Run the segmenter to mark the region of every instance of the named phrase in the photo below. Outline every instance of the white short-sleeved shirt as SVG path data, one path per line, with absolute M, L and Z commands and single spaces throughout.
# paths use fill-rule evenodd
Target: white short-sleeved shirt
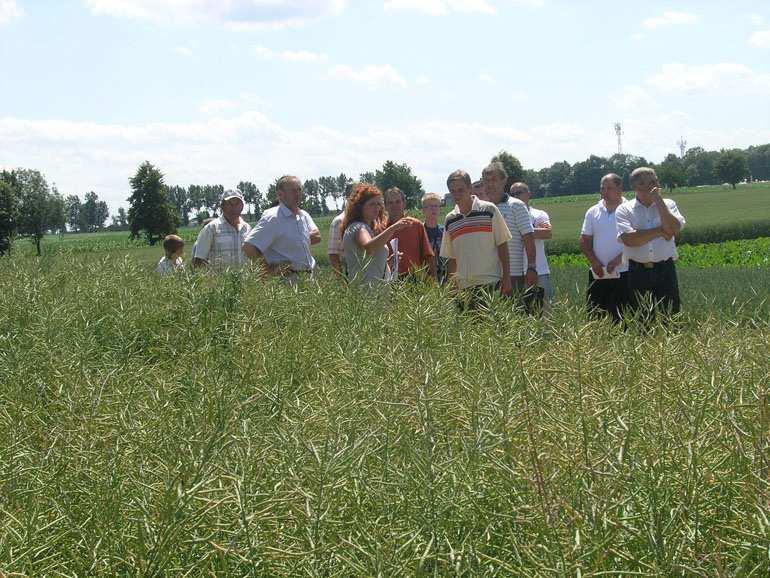
M 536 270 L 538 275 L 549 275 L 550 271 L 545 250 L 545 241 L 541 239 L 535 239 L 534 243 L 536 252 Z M 534 228 L 550 225 L 550 219 L 548 213 L 530 206 L 529 210 L 532 222 Z M 524 251 L 522 251 L 524 263 L 524 273 L 528 266 L 528 260 Z
M 342 224 L 345 214 L 344 212 L 337 215 L 331 222 L 329 229 L 329 235 L 327 245 L 327 255 L 343 255 L 343 245 Z
M 533 233 L 534 230 L 531 217 L 525 203 L 517 198 L 506 194 L 497 206 L 507 225 L 512 237 L 508 243 L 510 275 L 517 277 L 523 275 L 525 268 L 524 248 L 522 236 L 528 234 Z
M 157 264 L 155 271 L 162 276 L 167 276 L 184 269 L 184 263 L 180 256 L 173 261 L 164 255 Z
M 251 227 L 241 219 L 237 228 L 232 226 L 225 218 L 220 216 L 207 224 L 200 232 L 195 243 L 192 257 L 204 260 L 213 268 L 222 269 L 230 267 L 241 267 L 248 259 L 242 251 L 242 244 Z
M 647 207 L 634 198 L 623 203 L 615 210 L 617 235 L 619 237 L 623 234 L 660 227 L 662 223 L 657 207 L 653 204 Z M 659 262 L 679 258 L 674 238 L 667 240 L 662 237 L 658 237 L 645 244 L 637 247 L 623 246 L 624 258 L 643 263 L 648 262 Z M 685 225 L 685 219 L 680 213 L 675 202 L 670 199 L 663 199 L 669 211 L 679 222 L 683 229 Z
M 616 211 L 608 212 L 604 201 L 600 199 L 598 203 L 588 209 L 585 215 L 580 235 L 592 236 L 592 249 L 598 260 L 606 267 L 611 260 L 623 253 L 623 244 L 618 240 L 616 226 Z M 622 273 L 628 270 L 627 262 L 624 258 L 616 270 L 617 273 Z
M 442 240 L 440 256 L 456 260 L 456 275 L 459 287 L 464 288 L 480 285 L 496 284 L 503 277 L 497 247 L 511 240 L 511 234 L 497 206 L 493 203 L 480 200 L 473 195 L 472 209 L 468 214 L 463 214 L 457 206 L 445 217 L 445 230 Z
M 312 218 L 307 212 L 301 209 L 295 214 L 282 203 L 265 211 L 258 222 L 247 236 L 245 242 L 255 246 L 262 254 L 270 265 L 288 264 L 291 269 L 298 271 L 309 271 L 314 269 L 316 263 L 310 251 L 310 234 L 318 229 Z

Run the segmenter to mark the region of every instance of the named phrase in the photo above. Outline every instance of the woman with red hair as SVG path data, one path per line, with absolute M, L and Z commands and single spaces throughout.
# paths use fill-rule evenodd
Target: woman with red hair
M 347 269 L 348 281 L 362 283 L 371 286 L 389 281 L 388 252 L 387 244 L 397 232 L 409 226 L 414 219 L 406 217 L 386 227 L 387 221 L 382 193 L 376 186 L 365 183 L 357 183 L 353 188 L 346 204 L 345 215 L 342 225 L 343 235 L 343 256 Z

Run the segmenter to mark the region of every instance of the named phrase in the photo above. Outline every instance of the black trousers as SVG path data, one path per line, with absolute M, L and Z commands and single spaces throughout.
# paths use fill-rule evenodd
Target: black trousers
M 597 318 L 608 314 L 616 324 L 622 319 L 623 312 L 628 305 L 628 272 L 623 272 L 618 279 L 594 279 L 590 268 L 588 272 L 587 303 L 589 317 Z
M 652 267 L 647 267 L 643 264 L 630 260 L 627 274 L 629 295 L 629 305 L 632 311 L 641 315 L 654 317 L 656 311 L 668 316 L 679 312 L 681 307 L 677 276 L 674 261 L 670 260 L 654 263 Z

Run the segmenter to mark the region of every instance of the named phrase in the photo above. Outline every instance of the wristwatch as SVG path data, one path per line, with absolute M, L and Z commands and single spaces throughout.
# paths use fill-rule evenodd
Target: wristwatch
M 537 269 L 534 267 L 529 267 L 528 266 L 527 271 L 531 271 L 530 270 L 535 272 L 536 273 L 537 273 Z

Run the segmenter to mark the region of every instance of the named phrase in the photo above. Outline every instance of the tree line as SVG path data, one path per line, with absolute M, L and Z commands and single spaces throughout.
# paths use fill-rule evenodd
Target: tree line
M 105 229 L 130 230 L 132 239 L 142 235 L 152 244 L 181 225 L 186 227 L 193 220 L 200 223 L 207 218 L 217 216 L 220 199 L 225 189 L 221 184 L 166 185 L 164 175 L 149 162 L 144 162 L 130 179 L 131 193 L 128 212 L 121 207 L 112 218 L 112 224 L 106 228 L 109 211 L 106 203 L 93 191 L 85 194 L 82 202 L 77 195 L 62 196 L 54 186 L 49 186 L 40 171 L 25 169 L 0 172 L 0 255 L 10 251 L 14 236 L 29 237 L 41 254 L 40 242 L 47 232 L 91 232 Z M 546 197 L 596 193 L 600 178 L 611 171 L 621 176 L 626 190 L 631 189 L 628 180 L 631 171 L 641 166 L 655 166 L 662 184 L 667 187 L 714 185 L 729 183 L 734 187 L 744 180 L 770 180 L 770 143 L 741 149 L 707 151 L 701 147 L 689 148 L 682 157 L 670 153 L 660 164 L 651 163 L 643 157 L 627 154 L 617 154 L 607 157 L 592 155 L 587 159 L 573 164 L 563 160 L 543 169 L 525 169 L 515 156 L 503 150 L 490 159 L 502 162 L 508 174 L 508 186 L 517 181 L 526 181 L 535 196 Z M 316 217 L 339 211 L 354 179 L 341 172 L 338 176 L 325 176 L 304 180 L 304 207 Z M 417 207 L 424 191 L 422 183 L 407 164 L 388 160 L 378 169 L 361 173 L 357 180 L 374 184 L 383 190 L 395 186 L 404 191 L 409 209 Z M 276 179 L 263 193 L 252 181 L 240 181 L 236 187 L 244 197 L 248 217 L 255 221 L 265 209 L 277 204 Z

